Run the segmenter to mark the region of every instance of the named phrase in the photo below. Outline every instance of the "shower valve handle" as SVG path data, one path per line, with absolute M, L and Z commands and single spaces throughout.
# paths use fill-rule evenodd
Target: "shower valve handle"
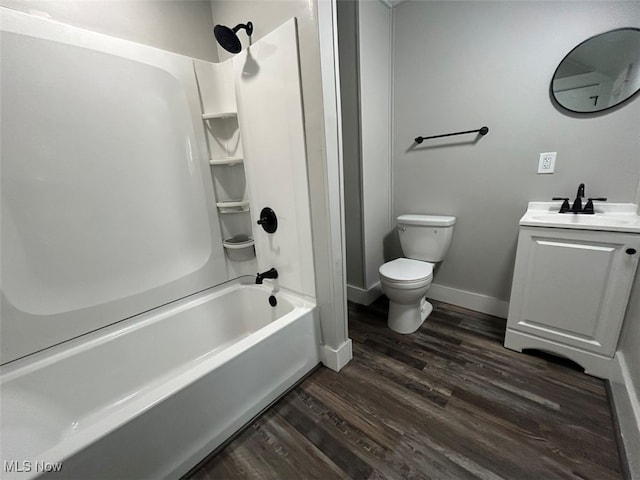
M 277 229 L 278 224 L 277 217 L 274 211 L 270 207 L 266 207 L 261 210 L 260 214 L 260 218 L 257 222 L 257 224 L 262 226 L 264 230 L 268 233 L 274 233 Z

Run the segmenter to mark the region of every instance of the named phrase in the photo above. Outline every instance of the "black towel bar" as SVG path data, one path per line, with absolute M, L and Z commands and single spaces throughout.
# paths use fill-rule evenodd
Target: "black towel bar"
M 484 126 L 479 129 L 452 133 L 432 136 L 424 137 L 420 136 L 415 138 L 415 142 L 418 144 L 422 143 L 424 140 L 443 137 L 473 133 L 480 133 L 480 135 L 486 135 L 489 131 L 488 127 Z

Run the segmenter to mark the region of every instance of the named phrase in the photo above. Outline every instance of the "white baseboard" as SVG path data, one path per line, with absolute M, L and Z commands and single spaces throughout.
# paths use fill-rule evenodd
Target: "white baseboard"
M 436 300 L 470 309 L 479 312 L 503 318 L 507 318 L 509 302 L 485 295 L 441 285 L 433 283 L 427 292 L 427 297 Z
M 509 302 L 485 295 L 441 285 L 433 283 L 427 292 L 427 298 L 431 298 L 435 300 L 467 308 L 476 311 L 496 316 L 503 318 L 507 318 L 508 308 Z M 347 284 L 347 297 L 349 301 L 368 306 L 379 297 L 383 294 L 382 285 L 378 282 L 367 290 Z
M 349 338 L 336 349 L 326 345 L 322 346 L 321 353 L 321 359 L 323 364 L 327 367 L 337 372 L 339 372 L 352 358 L 352 342 Z
M 378 282 L 366 290 L 359 287 L 354 286 L 347 284 L 347 299 L 352 302 L 367 306 L 369 305 L 383 294 L 382 288 L 380 282 Z
M 640 396 L 639 385 L 635 384 L 623 352 L 617 351 L 615 357 L 610 376 L 611 390 L 620 432 L 624 445 L 630 473 L 632 479 L 640 478 L 640 459 L 636 453 L 640 451 Z

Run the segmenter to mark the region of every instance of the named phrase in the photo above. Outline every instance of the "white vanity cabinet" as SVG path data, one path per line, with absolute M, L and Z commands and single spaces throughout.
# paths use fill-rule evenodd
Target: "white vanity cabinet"
M 521 226 L 520 230 L 504 347 L 519 351 L 531 348 L 562 355 L 585 367 L 585 372 L 606 379 L 609 374 L 609 363 L 614 355 L 640 253 L 640 234 L 636 233 L 526 226 Z

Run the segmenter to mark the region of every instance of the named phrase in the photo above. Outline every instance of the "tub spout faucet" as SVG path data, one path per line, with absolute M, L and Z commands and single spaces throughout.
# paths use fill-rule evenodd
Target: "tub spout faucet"
M 277 279 L 278 277 L 278 273 L 276 269 L 275 268 L 271 268 L 271 269 L 265 272 L 257 274 L 255 283 L 258 284 L 262 284 L 264 279 Z
M 570 210 L 574 213 L 581 213 L 582 211 L 582 199 L 585 195 L 585 187 L 584 183 L 581 183 L 578 188 L 576 196 L 576 198 Z

